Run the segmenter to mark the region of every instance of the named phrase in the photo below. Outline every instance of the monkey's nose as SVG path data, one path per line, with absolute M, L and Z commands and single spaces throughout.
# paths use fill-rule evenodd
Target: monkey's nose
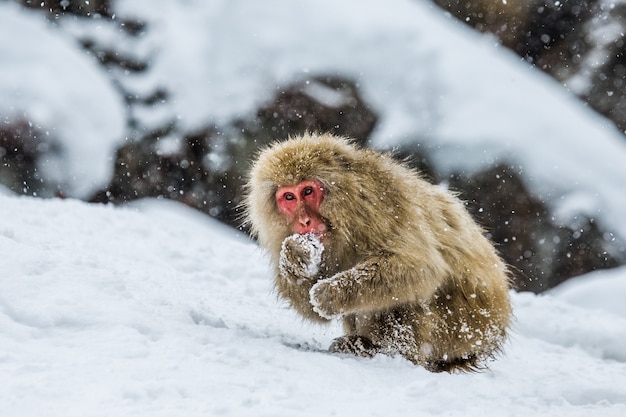
M 302 218 L 301 216 L 299 221 L 302 226 L 308 227 L 311 223 L 311 219 L 307 216 L 303 216 Z

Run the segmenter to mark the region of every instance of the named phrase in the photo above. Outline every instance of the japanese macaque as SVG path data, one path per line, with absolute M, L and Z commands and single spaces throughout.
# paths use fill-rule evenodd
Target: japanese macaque
M 345 335 L 334 340 L 329 351 L 369 357 L 379 353 L 397 354 L 433 372 L 478 370 L 486 367 L 486 361 L 501 349 L 511 318 L 507 270 L 494 248 L 457 198 L 449 192 L 422 179 L 419 174 L 384 154 L 356 147 L 347 140 L 329 135 L 305 135 L 272 146 L 261 152 L 251 170 L 245 204 L 247 217 L 252 233 L 269 253 L 275 272 L 275 286 L 278 294 L 305 318 L 320 322 L 342 318 Z

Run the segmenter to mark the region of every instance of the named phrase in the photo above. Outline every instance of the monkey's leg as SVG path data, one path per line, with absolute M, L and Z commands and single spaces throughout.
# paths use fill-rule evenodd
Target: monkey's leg
M 372 357 L 380 351 L 379 347 L 372 342 L 369 338 L 359 335 L 347 335 L 334 339 L 329 348 L 329 351 L 333 353 L 342 353 L 365 357 Z
M 510 311 L 507 304 L 500 302 L 507 299 L 506 289 L 497 287 L 485 287 L 476 289 L 464 288 L 462 283 L 455 285 L 450 284 L 441 288 L 437 297 L 433 299 L 429 307 L 430 314 L 422 318 L 421 338 L 436 347 L 431 356 L 427 368 L 432 371 L 467 371 L 484 369 L 489 358 L 493 357 L 499 350 L 506 336 L 506 330 L 509 324 Z
M 396 309 L 359 315 L 349 314 L 343 318 L 346 336 L 335 339 L 329 348 L 331 352 L 347 353 L 360 356 L 371 357 L 379 353 L 391 355 L 399 354 L 416 364 L 422 364 L 414 328 L 416 315 L 409 306 Z

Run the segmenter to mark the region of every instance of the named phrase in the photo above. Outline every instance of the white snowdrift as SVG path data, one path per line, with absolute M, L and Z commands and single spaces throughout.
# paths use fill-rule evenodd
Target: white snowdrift
M 571 289 L 584 288 L 585 296 L 512 294 L 517 318 L 505 355 L 491 365 L 490 372 L 464 375 L 432 374 L 400 358 L 379 357 L 368 359 L 331 355 L 324 348 L 341 332 L 336 322 L 327 327 L 305 324 L 272 295 L 270 271 L 261 251 L 246 238 L 183 206 L 153 200 L 128 208 L 93 205 L 70 200 L 47 200 L 0 195 L 0 415 L 13 417 L 130 416 L 397 416 L 622 416 L 626 414 L 626 306 L 622 302 L 626 269 L 589 275 L 588 283 L 572 281 Z M 615 278 L 612 293 L 603 292 L 604 278 Z

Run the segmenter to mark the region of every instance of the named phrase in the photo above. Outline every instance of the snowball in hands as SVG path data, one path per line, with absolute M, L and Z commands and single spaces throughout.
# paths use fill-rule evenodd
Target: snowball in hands
M 312 233 L 306 234 L 294 234 L 288 237 L 283 241 L 280 254 L 279 265 L 280 272 L 283 278 L 289 278 L 289 272 L 295 276 L 300 277 L 313 278 L 318 274 L 324 248 L 318 237 Z

